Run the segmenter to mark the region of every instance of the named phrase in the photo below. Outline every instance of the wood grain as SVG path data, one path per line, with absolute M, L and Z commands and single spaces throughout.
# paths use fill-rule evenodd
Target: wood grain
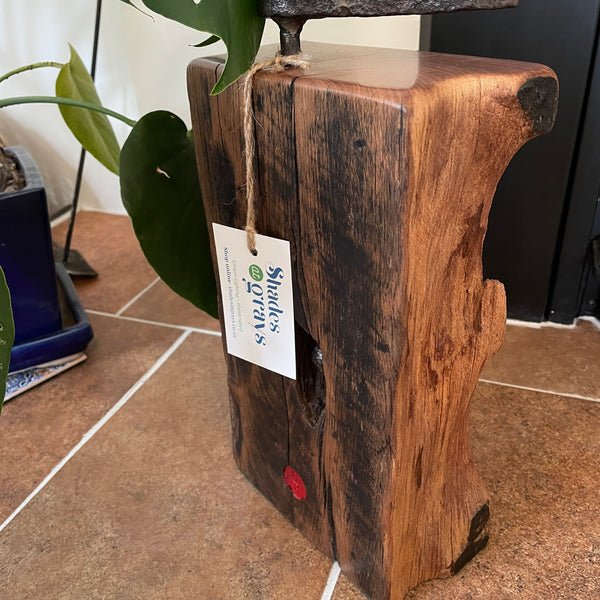
M 306 46 L 314 61 L 308 72 L 258 73 L 254 88 L 260 203 L 257 207 L 259 233 L 290 240 L 294 276 L 298 378 L 295 382 L 227 355 L 235 458 L 240 468 L 255 486 L 322 551 L 340 562 L 343 571 L 373 600 L 398 600 L 419 582 L 457 572 L 487 542 L 488 494 L 473 466 L 469 442 L 469 403 L 482 366 L 502 341 L 505 317 L 505 295 L 501 283 L 482 280 L 481 252 L 495 186 L 510 159 L 524 142 L 551 127 L 556 107 L 557 88 L 554 73 L 541 65 L 403 51 L 348 48 L 316 44 Z M 221 66 L 219 60 L 202 59 L 189 66 L 189 86 L 200 176 L 208 220 L 239 227 L 244 225 L 245 209 L 240 91 L 235 87 L 217 97 L 208 96 Z M 308 493 L 305 500 L 294 499 L 282 475 L 288 464 L 302 477 Z

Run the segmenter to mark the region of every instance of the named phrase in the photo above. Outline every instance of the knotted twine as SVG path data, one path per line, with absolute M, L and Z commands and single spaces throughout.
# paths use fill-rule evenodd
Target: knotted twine
M 253 255 L 257 256 L 256 241 L 256 216 L 255 212 L 256 180 L 254 165 L 256 152 L 256 142 L 254 124 L 253 95 L 253 82 L 255 74 L 260 70 L 270 68 L 275 72 L 282 72 L 287 67 L 293 67 L 305 70 L 309 67 L 310 63 L 307 56 L 303 54 L 299 54 L 288 56 L 283 56 L 279 52 L 275 57 L 253 65 L 247 74 L 245 79 L 243 91 L 244 132 L 245 148 L 247 214 L 245 230 L 247 237 L 247 245 L 249 250 Z

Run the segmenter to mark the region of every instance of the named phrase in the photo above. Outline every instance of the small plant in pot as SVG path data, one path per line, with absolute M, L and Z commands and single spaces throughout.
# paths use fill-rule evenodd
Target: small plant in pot
M 54 96 L 46 95 L 11 98 L 0 98 L 0 108 L 18 104 L 53 103 L 58 105 L 63 119 L 84 148 L 112 172 L 120 176 L 122 198 L 146 257 L 164 281 L 179 294 L 213 316 L 217 316 L 216 286 L 210 253 L 210 245 L 198 180 L 192 134 L 177 116 L 167 111 L 154 111 L 136 121 L 102 106 L 92 79 L 73 47 L 66 63 L 45 61 L 17 68 L 0 77 L 0 84 L 10 77 L 39 68 L 57 68 L 58 72 Z M 172 2 L 165 0 L 146 0 L 140 5 L 197 30 L 212 34 L 201 45 L 207 45 L 222 39 L 228 45 L 229 61 L 215 92 L 221 91 L 237 79 L 249 68 L 258 50 L 265 18 L 259 17 L 255 0 L 205 0 L 200 4 L 187 0 Z M 14 338 L 14 328 L 9 291 L 3 276 L 0 284 L 0 407 Z M 116 118 L 132 126 L 132 131 L 121 151 L 108 117 Z M 137 8 L 130 0 L 121 1 Z
M 13 311 L 16 328 L 15 342 L 36 338 L 61 328 L 61 320 L 52 253 L 45 190 L 41 176 L 31 156 L 23 147 L 0 148 L 0 181 L 0 261 L 11 289 Z
M 2 292 L 1 323 L 5 343 L 1 343 L 0 365 L 2 376 L 2 385 L 0 391 L 4 391 L 4 377 L 8 371 L 15 372 L 29 369 L 72 356 L 84 350 L 93 334 L 91 327 L 71 281 L 62 265 L 55 265 L 54 261 L 45 187 L 40 173 L 31 155 L 22 147 L 0 147 L 0 264 L 9 287 L 11 297 L 9 302 L 7 289 Z M 23 375 L 18 386 L 14 381 L 11 396 L 17 394 L 28 377 Z

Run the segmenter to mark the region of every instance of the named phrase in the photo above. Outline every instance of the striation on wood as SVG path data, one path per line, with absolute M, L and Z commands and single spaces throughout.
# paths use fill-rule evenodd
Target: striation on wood
M 252 483 L 323 552 L 339 561 L 344 573 L 373 600 L 398 600 L 421 581 L 455 573 L 487 543 L 489 496 L 473 465 L 469 441 L 469 403 L 482 366 L 503 340 L 505 313 L 505 294 L 500 282 L 482 280 L 481 253 L 495 187 L 509 160 L 523 143 L 549 127 L 555 115 L 557 89 L 553 72 L 541 65 L 446 55 L 313 44 L 309 49 L 313 64 L 307 72 L 258 73 L 254 88 L 260 196 L 257 227 L 260 233 L 290 240 L 294 278 L 298 381 L 290 380 L 227 355 L 234 452 L 237 463 Z M 201 59 L 189 66 L 189 88 L 200 176 L 208 220 L 241 228 L 245 221 L 241 93 L 236 87 L 214 98 L 208 95 L 222 66 L 219 60 Z M 306 499 L 295 499 L 282 474 L 289 465 L 299 474 L 306 488 Z

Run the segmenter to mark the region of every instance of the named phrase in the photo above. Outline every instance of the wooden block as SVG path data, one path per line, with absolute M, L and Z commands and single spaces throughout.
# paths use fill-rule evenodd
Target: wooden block
M 254 88 L 260 196 L 257 226 L 259 233 L 290 240 L 294 278 L 298 381 L 293 381 L 227 355 L 235 459 L 246 476 L 318 549 L 339 561 L 343 572 L 373 600 L 398 600 L 421 581 L 456 573 L 488 540 L 489 495 L 473 466 L 469 440 L 469 405 L 482 365 L 500 346 L 505 328 L 505 294 L 499 281 L 483 281 L 481 257 L 489 210 L 498 180 L 515 152 L 530 138 L 553 127 L 558 87 L 552 70 L 533 64 L 426 53 L 307 44 L 313 63 L 308 72 L 258 73 Z M 200 59 L 189 65 L 189 87 L 200 177 L 208 221 L 242 228 L 246 222 L 240 88 L 236 85 L 217 97 L 208 96 L 222 66 L 218 60 Z M 283 476 L 289 465 L 299 474 L 306 488 L 305 500 L 295 498 Z

